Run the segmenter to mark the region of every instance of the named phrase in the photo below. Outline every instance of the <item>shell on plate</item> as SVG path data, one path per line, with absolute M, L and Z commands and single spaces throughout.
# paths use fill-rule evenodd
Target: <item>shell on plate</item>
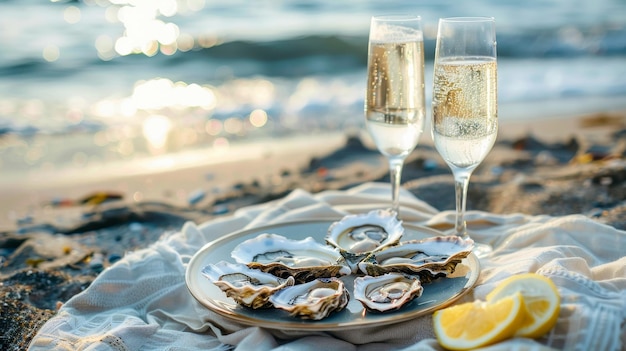
M 332 313 L 343 309 L 348 304 L 349 294 L 342 280 L 334 277 L 330 278 L 321 278 L 305 283 L 292 286 L 281 290 L 270 297 L 270 300 L 275 307 L 289 312 L 291 316 L 314 320 L 320 320 L 327 317 Z
M 245 265 L 241 264 L 235 264 L 224 261 L 221 261 L 215 264 L 211 264 L 204 267 L 201 272 L 206 277 L 210 280 L 238 304 L 255 309 L 271 307 L 269 300 L 270 296 L 283 288 L 294 285 L 295 281 L 293 277 L 289 277 L 285 279 L 255 269 L 251 269 Z
M 427 282 L 435 278 L 452 274 L 459 263 L 471 253 L 474 243 L 472 239 L 463 239 L 457 236 L 436 236 L 420 240 L 412 240 L 403 242 L 398 245 L 390 247 L 370 255 L 358 264 L 359 270 L 365 274 L 376 276 L 391 272 L 397 272 L 420 276 L 422 282 Z
M 241 243 L 231 252 L 232 258 L 238 262 L 246 265 L 251 268 L 256 269 L 284 278 L 293 276 L 298 283 L 307 282 L 320 277 L 337 277 L 350 274 L 351 270 L 338 250 L 326 245 L 318 243 L 311 237 L 301 240 L 293 240 L 277 234 L 265 233 Z
M 388 273 L 380 276 L 363 276 L 355 278 L 354 283 L 354 297 L 369 311 L 385 312 L 399 309 L 414 299 L 420 297 L 423 291 L 421 283 L 417 276 L 410 276 L 399 273 Z
M 367 213 L 348 215 L 330 225 L 325 240 L 327 244 L 337 248 L 344 257 L 353 270 L 356 271 L 358 262 L 371 253 L 381 250 L 389 246 L 397 244 L 400 240 L 404 232 L 402 221 L 397 218 L 397 212 L 390 210 L 374 210 Z

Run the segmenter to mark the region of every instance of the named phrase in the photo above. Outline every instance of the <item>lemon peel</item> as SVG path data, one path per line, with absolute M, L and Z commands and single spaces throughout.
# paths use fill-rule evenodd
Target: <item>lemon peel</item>
M 541 337 L 554 327 L 558 319 L 560 308 L 560 296 L 556 285 L 547 277 L 534 273 L 526 273 L 512 276 L 499 283 L 497 287 L 486 296 L 486 301 L 476 301 L 452 306 L 436 311 L 433 315 L 433 325 L 438 342 L 444 347 L 451 350 L 466 350 L 493 344 L 515 336 L 534 338 Z
M 492 344 L 510 338 L 525 321 L 526 313 L 523 298 L 520 292 L 491 303 L 480 301 L 470 302 L 449 307 L 435 312 L 433 316 L 434 330 L 440 344 L 449 350 L 467 350 Z
M 512 294 L 517 293 L 521 293 L 523 297 L 527 312 L 527 318 L 523 325 L 514 335 L 519 336 L 533 338 L 537 338 L 542 336 L 552 329 L 556 323 L 560 312 L 560 296 L 556 285 L 548 278 L 539 274 L 533 273 L 527 273 L 512 276 L 504 280 L 491 292 L 486 297 L 487 302 L 493 302 Z

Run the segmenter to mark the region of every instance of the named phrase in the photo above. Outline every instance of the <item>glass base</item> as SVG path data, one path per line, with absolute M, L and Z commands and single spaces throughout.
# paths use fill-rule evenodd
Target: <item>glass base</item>
M 490 245 L 486 244 L 478 243 L 474 242 L 474 247 L 472 251 L 478 258 L 482 258 L 488 256 L 493 250 L 493 249 Z

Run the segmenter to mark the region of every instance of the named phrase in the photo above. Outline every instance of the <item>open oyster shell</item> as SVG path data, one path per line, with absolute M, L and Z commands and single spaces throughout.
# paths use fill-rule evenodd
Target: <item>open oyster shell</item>
M 421 283 L 417 276 L 410 276 L 398 273 L 389 273 L 375 277 L 367 276 L 357 277 L 354 281 L 354 295 L 355 299 L 359 300 L 366 309 L 370 311 L 386 312 L 399 309 L 414 299 L 420 297 L 423 291 Z
M 285 287 L 294 285 L 294 279 L 292 276 L 285 279 L 255 269 L 251 269 L 242 264 L 233 264 L 225 261 L 221 261 L 215 264 L 208 265 L 202 269 L 201 273 L 210 280 L 238 304 L 255 309 L 271 307 L 269 300 L 270 296 Z
M 270 300 L 275 307 L 289 312 L 291 316 L 298 317 L 305 319 L 320 320 L 328 316 L 333 312 L 342 310 L 348 304 L 349 294 L 343 282 L 340 279 L 334 278 L 321 278 L 305 283 L 292 286 L 284 289 L 271 296 Z
M 351 270 L 340 253 L 332 247 L 318 243 L 311 237 L 301 240 L 292 240 L 277 234 L 264 233 L 241 243 L 232 251 L 231 255 L 237 262 L 273 275 L 284 278 L 293 276 L 298 283 L 307 282 L 320 277 L 337 277 L 350 274 Z
M 384 249 L 386 247 L 397 244 L 400 240 L 404 232 L 401 221 L 397 219 L 397 213 L 391 210 L 374 210 L 367 213 L 361 214 L 348 215 L 330 225 L 325 239 L 326 243 L 339 249 L 340 253 L 343 255 L 355 273 L 356 272 L 358 262 L 371 253 Z
M 458 263 L 470 254 L 475 242 L 470 239 L 463 239 L 457 236 L 438 236 L 420 240 L 410 240 L 370 255 L 358 264 L 359 270 L 365 274 L 376 276 L 391 272 L 397 272 L 420 276 L 422 282 L 428 282 L 435 278 L 448 275 L 453 273 Z

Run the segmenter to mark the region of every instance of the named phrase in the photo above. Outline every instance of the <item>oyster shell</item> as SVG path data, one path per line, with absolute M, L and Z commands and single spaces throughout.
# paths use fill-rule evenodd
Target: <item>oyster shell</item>
M 298 317 L 305 319 L 319 320 L 325 318 L 333 312 L 342 310 L 348 304 L 349 294 L 343 282 L 340 279 L 334 278 L 321 278 L 305 283 L 292 286 L 284 289 L 271 296 L 270 300 L 276 308 L 282 309 L 289 312 L 291 316 Z
M 251 268 L 260 270 L 282 278 L 293 276 L 298 283 L 307 282 L 320 277 L 335 277 L 350 274 L 351 270 L 340 253 L 332 247 L 318 243 L 311 237 L 301 240 L 292 240 L 277 234 L 264 233 L 259 235 L 255 238 L 247 240 L 241 243 L 232 251 L 231 256 L 239 263 L 245 264 Z
M 389 273 L 375 277 L 367 276 L 357 277 L 354 281 L 354 295 L 355 299 L 359 300 L 366 309 L 370 311 L 386 312 L 399 309 L 414 299 L 420 297 L 423 291 L 421 283 L 417 276 L 410 276 L 398 273 Z
M 457 236 L 437 236 L 421 240 L 411 240 L 375 253 L 367 257 L 358 264 L 359 270 L 365 274 L 376 276 L 391 272 L 398 272 L 420 276 L 422 282 L 428 282 L 435 278 L 448 275 L 453 273 L 458 263 L 469 255 L 474 245 L 473 239 L 463 239 Z
M 285 287 L 294 285 L 294 279 L 292 276 L 285 279 L 255 269 L 251 269 L 245 265 L 241 264 L 235 264 L 224 261 L 221 261 L 215 264 L 208 265 L 202 269 L 201 273 L 210 280 L 238 304 L 255 309 L 271 307 L 269 300 L 270 296 Z
M 360 214 L 348 215 L 330 225 L 325 239 L 326 243 L 339 249 L 340 253 L 343 255 L 355 273 L 356 271 L 358 262 L 368 255 L 389 246 L 397 244 L 400 240 L 404 232 L 401 221 L 397 219 L 397 213 L 391 210 L 374 210 L 364 214 Z

